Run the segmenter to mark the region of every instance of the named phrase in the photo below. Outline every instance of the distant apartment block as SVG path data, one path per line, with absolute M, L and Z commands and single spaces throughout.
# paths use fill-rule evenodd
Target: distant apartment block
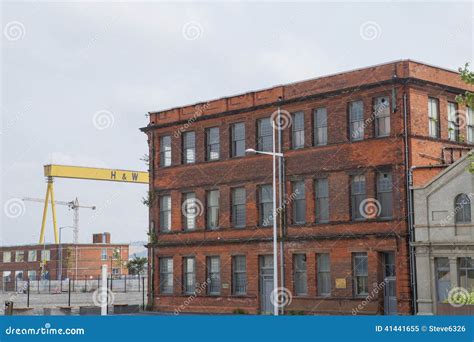
M 14 289 L 16 280 L 23 281 L 28 280 L 32 281 L 43 280 L 75 279 L 96 278 L 100 275 L 101 265 L 107 264 L 113 275 L 121 275 L 128 274 L 126 263 L 129 257 L 129 244 L 111 244 L 109 233 L 93 234 L 93 243 L 76 245 L 71 243 L 57 244 L 47 244 L 41 245 L 37 244 L 10 246 L 0 246 L 0 271 L 2 275 L 2 287 L 5 291 Z

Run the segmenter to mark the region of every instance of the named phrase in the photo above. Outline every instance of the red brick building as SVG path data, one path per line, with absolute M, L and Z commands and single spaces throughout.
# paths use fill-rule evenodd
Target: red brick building
M 33 280 L 46 279 L 55 280 L 71 278 L 76 279 L 97 278 L 100 274 L 102 264 L 107 264 L 114 275 L 121 275 L 128 274 L 126 265 L 129 255 L 129 244 L 111 244 L 109 233 L 93 234 L 93 243 L 76 245 L 70 243 L 56 244 L 4 246 L 0 246 L 0 271 L 2 275 L 2 287 L 6 289 L 13 289 L 15 280 Z
M 142 129 L 148 136 L 150 152 L 150 226 L 153 233 L 149 247 L 150 283 L 149 300 L 155 310 L 174 312 L 205 312 L 230 313 L 242 310 L 250 313 L 271 312 L 270 293 L 273 287 L 271 203 L 272 156 L 245 154 L 245 149 L 272 150 L 270 116 L 280 107 L 287 124 L 282 129 L 282 143 L 285 162 L 284 183 L 285 208 L 282 212 L 279 239 L 283 245 L 284 283 L 278 282 L 290 292 L 284 313 L 337 314 L 411 314 L 413 303 L 409 250 L 410 224 L 407 208 L 407 183 L 414 166 L 414 184 L 421 184 L 462 155 L 474 144 L 472 113 L 455 102 L 455 96 L 469 89 L 461 80 L 458 73 L 408 60 L 403 60 L 183 107 L 149 113 L 150 124 Z

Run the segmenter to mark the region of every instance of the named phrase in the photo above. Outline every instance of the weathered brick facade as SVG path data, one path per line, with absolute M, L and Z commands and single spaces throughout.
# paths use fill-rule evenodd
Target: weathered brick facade
M 151 192 L 150 221 L 156 235 L 150 246 L 150 303 L 155 310 L 175 312 L 203 312 L 230 313 L 239 308 L 253 314 L 262 311 L 259 255 L 272 255 L 272 228 L 259 225 L 258 187 L 272 182 L 272 164 L 270 156 L 254 155 L 230 158 L 231 123 L 245 122 L 245 148 L 257 148 L 257 119 L 268 117 L 279 108 L 290 113 L 304 111 L 304 149 L 291 149 L 291 128 L 284 129 L 282 137 L 286 164 L 286 193 L 291 193 L 292 181 L 301 180 L 305 183 L 306 223 L 298 226 L 291 223 L 292 203 L 287 206 L 287 224 L 283 234 L 285 286 L 293 293 L 292 302 L 285 308 L 286 312 L 301 312 L 319 314 L 375 314 L 384 312 L 384 291 L 373 291 L 384 279 L 383 254 L 394 253 L 396 270 L 396 311 L 400 314 L 412 314 L 409 254 L 409 229 L 407 221 L 407 167 L 418 166 L 413 178 L 416 184 L 423 183 L 469 149 L 469 143 L 448 141 L 447 116 L 447 101 L 454 101 L 456 95 L 468 89 L 457 73 L 411 61 L 405 60 L 207 102 L 159 112 L 150 112 L 150 124 L 142 130 L 148 135 L 150 151 Z M 374 218 L 358 221 L 351 219 L 350 179 L 352 175 L 365 174 L 367 198 L 377 198 L 376 176 L 381 170 L 392 174 L 392 216 L 386 219 Z M 206 230 L 206 211 L 197 217 L 196 230 L 184 232 L 182 211 L 183 193 L 193 191 L 198 200 L 206 206 L 206 191 L 219 189 L 219 229 L 212 231 Z M 183 258 L 187 256 L 196 257 L 196 283 L 206 283 L 206 256 L 220 256 L 220 295 L 207 295 L 205 289 L 191 296 L 183 292 Z M 315 223 L 315 180 L 326 176 L 329 186 L 329 223 Z M 390 100 L 390 134 L 386 137 L 375 137 L 374 98 L 386 95 Z M 367 253 L 369 298 L 355 295 L 353 253 Z M 231 221 L 231 188 L 246 187 L 246 223 L 243 229 L 234 228 Z M 360 141 L 351 141 L 348 117 L 348 103 L 362 99 L 364 111 L 364 138 Z M 232 295 L 232 259 L 234 255 L 246 255 L 247 290 L 245 295 Z M 313 146 L 313 110 L 322 107 L 327 109 L 327 146 Z M 330 296 L 318 296 L 318 273 L 317 256 L 321 253 L 330 253 Z M 306 254 L 307 294 L 295 295 L 293 254 Z M 220 158 L 216 161 L 205 161 L 205 128 L 220 127 Z M 160 293 L 159 260 L 170 256 L 173 260 L 173 288 L 170 294 Z M 430 138 L 428 132 L 428 96 L 439 99 L 440 138 Z M 196 135 L 196 163 L 185 165 L 182 161 L 182 133 L 193 130 Z M 171 232 L 160 232 L 160 217 L 159 198 L 164 195 L 171 196 Z M 171 166 L 162 167 L 159 156 L 161 136 L 171 135 L 172 156 Z M 467 137 L 466 128 L 461 121 L 459 136 Z M 405 145 L 405 113 L 408 135 Z M 460 116 L 466 109 L 459 105 Z

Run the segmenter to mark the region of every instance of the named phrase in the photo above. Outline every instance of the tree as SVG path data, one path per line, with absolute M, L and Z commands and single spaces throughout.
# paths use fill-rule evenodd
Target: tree
M 459 68 L 459 72 L 461 73 L 461 78 L 466 84 L 470 85 L 474 85 L 474 72 L 469 69 L 469 63 L 466 63 L 463 68 Z M 474 108 L 474 93 L 470 92 L 471 91 L 466 91 L 465 93 L 457 96 L 456 99 L 458 103 L 463 104 L 471 108 Z
M 127 264 L 128 271 L 130 275 L 139 275 L 144 273 L 146 266 L 148 261 L 146 257 L 139 257 L 135 255 L 134 259 L 130 260 Z

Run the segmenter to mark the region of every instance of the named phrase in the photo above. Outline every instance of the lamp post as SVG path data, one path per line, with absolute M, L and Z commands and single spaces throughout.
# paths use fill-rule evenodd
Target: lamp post
M 283 158 L 283 153 L 277 153 L 275 143 L 275 125 L 272 121 L 272 135 L 273 141 L 272 148 L 273 152 L 259 151 L 252 149 L 246 149 L 246 153 L 250 153 L 267 155 L 271 155 L 273 159 L 273 211 L 273 283 L 274 287 L 273 294 L 275 298 L 273 298 L 274 314 L 277 317 L 279 313 L 279 309 L 277 303 L 277 298 L 278 296 L 276 292 L 278 287 L 278 268 L 277 256 L 278 258 L 277 249 L 277 223 L 276 218 L 277 216 L 276 199 L 276 157 Z
M 62 250 L 61 233 L 64 228 L 65 229 L 69 228 L 74 229 L 74 227 L 72 226 L 62 226 L 64 227 L 59 227 L 59 268 L 58 277 L 61 282 L 61 288 L 62 286 Z

